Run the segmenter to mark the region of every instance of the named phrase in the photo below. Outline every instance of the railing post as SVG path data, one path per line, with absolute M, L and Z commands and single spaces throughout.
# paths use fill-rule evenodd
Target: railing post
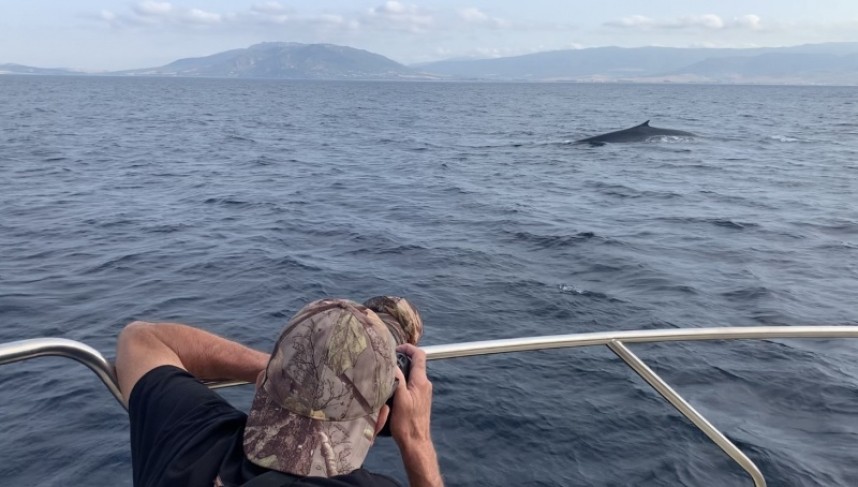
M 674 390 L 658 375 L 620 341 L 613 340 L 605 344 L 654 389 L 676 408 L 683 415 L 702 431 L 728 455 L 742 467 L 752 478 L 756 487 L 766 487 L 766 482 L 764 476 L 754 462 L 749 458 L 719 430 L 697 411 Z

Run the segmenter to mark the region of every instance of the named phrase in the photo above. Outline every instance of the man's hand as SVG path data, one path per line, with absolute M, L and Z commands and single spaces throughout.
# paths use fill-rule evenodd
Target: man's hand
M 411 359 L 411 368 L 409 377 L 405 378 L 400 370 L 395 371 L 399 380 L 391 415 L 391 434 L 400 450 L 411 487 L 442 487 L 443 483 L 434 446 L 431 439 L 430 423 L 432 394 L 432 385 L 426 374 L 426 353 L 412 344 L 404 344 L 397 347 L 396 351 L 406 353 Z

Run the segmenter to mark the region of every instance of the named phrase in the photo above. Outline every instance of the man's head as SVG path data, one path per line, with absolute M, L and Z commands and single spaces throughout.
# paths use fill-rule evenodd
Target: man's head
M 396 318 L 383 320 L 371 308 L 346 300 L 328 299 L 311 302 L 295 315 L 280 335 L 256 393 L 244 433 L 244 449 L 249 461 L 264 467 L 295 474 L 327 477 L 351 472 L 362 465 L 377 430 L 380 411 L 393 392 L 396 366 L 395 347 L 401 340 L 416 343 L 422 331 L 422 322 L 413 307 L 402 298 L 373 298 L 396 304 L 392 309 L 404 309 L 404 316 L 415 316 L 401 325 L 413 331 L 402 330 Z

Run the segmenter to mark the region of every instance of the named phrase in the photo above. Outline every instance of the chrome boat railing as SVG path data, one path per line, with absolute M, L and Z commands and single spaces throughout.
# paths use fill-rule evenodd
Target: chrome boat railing
M 0 345 L 0 365 L 26 360 L 39 357 L 54 356 L 73 359 L 85 365 L 97 375 L 120 404 L 124 406 L 113 366 L 102 354 L 95 349 L 83 343 L 69 339 L 57 338 L 41 338 L 16 341 Z
M 752 339 L 791 339 L 858 338 L 858 326 L 765 326 L 761 327 L 735 327 L 639 330 L 587 333 L 469 342 L 423 347 L 429 360 L 434 360 L 504 353 L 605 345 L 714 442 L 749 474 L 757 487 L 766 487 L 766 481 L 758 467 L 720 431 L 707 420 L 638 357 L 627 348 L 625 344 L 677 341 L 698 341 Z M 119 403 L 123 404 L 112 364 L 96 350 L 80 342 L 57 338 L 44 338 L 18 341 L 0 345 L 0 365 L 45 356 L 56 356 L 70 358 L 84 364 L 100 378 Z M 211 388 L 247 384 L 239 381 L 208 382 Z

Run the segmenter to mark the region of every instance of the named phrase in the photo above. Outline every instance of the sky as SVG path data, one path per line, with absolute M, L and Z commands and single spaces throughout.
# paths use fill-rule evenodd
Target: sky
M 708 0 L 605 0 L 600 2 L 569 0 L 386 1 L 382 0 L 155 0 L 133 1 L 87 0 L 0 0 L 0 63 L 15 63 L 40 67 L 62 67 L 96 71 L 162 66 L 179 58 L 203 56 L 267 41 L 340 44 L 375 52 L 405 64 L 456 58 L 501 57 L 551 50 L 605 46 L 742 47 L 781 46 L 826 42 L 858 42 L 858 0 Z

